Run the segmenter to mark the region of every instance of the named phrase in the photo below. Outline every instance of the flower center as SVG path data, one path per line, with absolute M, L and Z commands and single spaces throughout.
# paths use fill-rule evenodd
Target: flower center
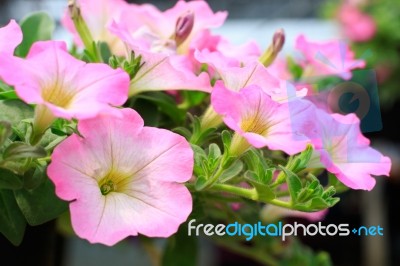
M 114 171 L 112 170 L 99 181 L 98 180 L 98 185 L 101 193 L 105 196 L 112 192 L 117 192 L 124 193 L 124 191 L 128 188 L 128 184 L 132 181 L 132 176 L 128 174 L 122 172 Z
M 116 187 L 113 181 L 111 180 L 105 180 L 105 181 L 102 185 L 100 181 L 100 190 L 102 194 L 102 195 L 106 195 L 116 190 Z
M 269 125 L 268 121 L 264 121 L 264 118 L 262 114 L 261 115 L 261 110 L 257 110 L 257 112 L 248 115 L 244 117 L 241 123 L 241 127 L 244 132 L 250 132 L 255 133 L 261 135 L 266 135 L 267 131 L 268 131 Z
M 76 93 L 73 89 L 69 88 L 62 80 L 56 80 L 54 83 L 50 84 L 45 84 L 42 88 L 42 97 L 45 101 L 50 103 L 59 107 L 66 108 L 70 105 Z

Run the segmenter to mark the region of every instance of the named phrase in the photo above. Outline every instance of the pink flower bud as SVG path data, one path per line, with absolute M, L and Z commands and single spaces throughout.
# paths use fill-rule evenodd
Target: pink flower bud
M 274 52 L 277 53 L 281 51 L 283 46 L 285 42 L 285 34 L 283 29 L 279 29 L 274 33 L 273 40 L 273 44 L 272 42 Z
M 175 37 L 176 45 L 178 46 L 184 42 L 188 37 L 192 31 L 194 24 L 194 13 L 189 10 L 183 14 L 177 19 L 175 33 Z

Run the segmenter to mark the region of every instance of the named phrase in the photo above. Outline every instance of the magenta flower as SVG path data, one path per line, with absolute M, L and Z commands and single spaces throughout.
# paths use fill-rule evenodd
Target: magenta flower
M 86 63 L 75 58 L 67 52 L 65 42 L 46 41 L 34 43 L 25 59 L 2 54 L 0 58 L 0 75 L 7 84 L 14 86 L 17 95 L 28 104 L 36 104 L 32 133 L 30 139 L 31 144 L 36 144 L 44 133 L 57 117 L 67 119 L 85 119 L 94 117 L 102 113 L 114 113 L 119 114 L 113 106 L 121 105 L 126 101 L 129 87 L 129 75 L 124 71 L 120 69 L 115 70 L 105 64 Z
M 0 60 L 0 68 L 1 75 L 6 83 L 15 87 L 16 92 L 21 99 L 30 104 L 36 104 L 50 110 L 54 117 L 58 117 L 68 119 L 74 118 L 79 119 L 91 118 L 101 113 L 114 111 L 111 105 L 119 106 L 126 102 L 129 84 L 129 78 L 126 72 L 119 69 L 115 70 L 104 64 L 90 63 L 86 63 L 75 58 L 68 53 L 64 42 L 48 41 L 34 43 L 26 59 L 8 56 L 2 56 Z
M 99 41 L 106 42 L 109 46 L 112 52 L 119 55 L 123 55 L 125 51 L 124 43 L 115 35 L 110 32 L 108 28 L 113 21 L 119 21 L 122 12 L 128 8 L 129 4 L 124 0 L 77 0 L 77 3 L 80 9 L 81 14 L 89 29 L 94 41 Z M 74 41 L 77 45 L 82 47 L 83 45 L 81 38 L 76 30 L 73 22 L 70 17 L 69 11 L 67 9 L 61 21 L 66 29 L 73 34 Z
M 351 78 L 353 69 L 362 68 L 365 66 L 365 61 L 361 60 L 357 60 L 354 58 L 354 54 L 344 42 L 338 41 L 320 42 L 322 43 L 308 41 L 303 35 L 299 35 L 296 41 L 296 47 L 302 54 L 305 58 L 300 63 L 305 69 L 305 76 L 311 76 L 337 75 L 347 80 Z
M 347 4 L 343 4 L 339 10 L 338 16 L 339 20 L 342 25 L 342 29 L 346 37 L 353 41 L 358 42 L 364 42 L 369 40 L 375 36 L 376 30 L 376 24 L 372 17 L 362 12 L 355 6 Z
M 142 56 L 142 62 L 144 63 L 130 83 L 129 97 L 146 91 L 160 91 L 183 90 L 192 90 L 210 92 L 212 88 L 211 86 L 209 77 L 207 73 L 201 73 L 197 76 L 194 72 L 191 71 L 191 64 L 187 58 L 182 56 L 173 56 L 160 53 L 154 53 L 134 48 L 135 54 Z
M 77 235 L 93 243 L 102 243 L 108 245 L 113 245 L 126 237 L 141 234 L 151 237 L 168 237 L 176 232 L 180 224 L 186 220 L 192 209 L 192 202 L 191 195 L 186 187 L 180 183 L 188 181 L 192 177 L 193 163 L 193 152 L 187 141 L 182 137 L 167 130 L 149 127 L 144 127 L 142 118 L 132 109 L 121 109 L 119 117 L 105 115 L 100 117 L 86 120 L 80 122 L 78 128 L 84 139 L 74 134 L 55 148 L 48 170 L 48 175 L 55 185 L 57 194 L 61 199 L 70 201 L 70 208 L 72 225 Z
M 147 4 L 138 6 L 133 6 L 122 13 L 121 19 L 111 25 L 111 30 L 132 48 L 139 47 L 154 52 L 187 54 L 188 52 L 191 40 L 203 31 L 213 28 L 221 26 L 225 20 L 227 13 L 223 12 L 214 13 L 208 5 L 206 1 L 193 1 L 187 2 L 178 0 L 175 6 L 163 12 L 162 12 L 155 7 Z
M 358 189 L 371 190 L 374 186 L 376 181 L 371 175 L 384 175 L 388 176 L 391 168 L 391 160 L 372 148 L 368 139 L 363 136 L 360 130 L 360 122 L 356 115 L 350 114 L 345 116 L 338 114 L 329 114 L 322 110 L 317 110 L 317 117 L 320 127 L 318 131 L 319 136 L 312 139 L 315 149 L 314 158 L 309 167 L 323 167 L 337 176 L 339 180 L 347 186 L 353 189 Z
M 5 26 L 1 28 L 0 29 L 0 52 L 12 55 L 13 54 L 15 49 L 22 41 L 23 35 L 22 37 L 22 32 L 20 26 L 14 21 L 16 20 L 10 20 L 10 22 Z
M 258 86 L 254 85 L 250 85 L 237 92 L 227 89 L 221 82 L 217 82 L 212 93 L 211 99 L 214 110 L 223 117 L 225 124 L 247 140 L 248 143 L 257 148 L 267 147 L 272 150 L 281 150 L 289 154 L 295 154 L 305 149 L 306 145 L 310 142 L 305 133 L 313 129 L 313 124 L 311 120 L 313 112 L 312 104 L 306 101 L 300 100 L 295 100 L 284 103 L 279 103 L 275 101 L 262 89 Z

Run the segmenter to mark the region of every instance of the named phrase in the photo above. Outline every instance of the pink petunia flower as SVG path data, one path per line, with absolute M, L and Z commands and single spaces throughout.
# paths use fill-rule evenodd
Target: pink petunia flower
M 5 26 L 1 28 L 0 29 L 0 52 L 12 55 L 13 54 L 15 49 L 22 41 L 23 36 L 22 33 L 20 26 L 17 24 L 15 20 L 10 20 L 10 22 Z
M 326 169 L 337 176 L 339 180 L 347 186 L 353 189 L 358 189 L 371 190 L 374 186 L 376 182 L 372 175 L 384 175 L 388 176 L 391 168 L 391 160 L 374 149 L 370 147 L 370 141 L 361 134 L 360 127 L 360 122 L 356 115 L 350 114 L 345 116 L 338 114 L 329 114 L 322 110 L 318 109 L 316 113 L 316 117 L 319 123 L 318 136 L 311 136 L 315 151 L 313 158 L 310 163 L 310 167 L 322 167 Z
M 218 27 L 222 25 L 226 18 L 227 12 L 213 12 L 206 1 L 177 1 L 175 6 L 163 12 L 162 12 L 152 5 L 147 4 L 138 6 L 133 6 L 125 10 L 121 15 L 121 19 L 113 23 L 110 28 L 112 32 L 119 36 L 125 42 L 130 46 L 139 47 L 146 50 L 154 52 L 172 53 L 187 54 L 188 52 L 191 40 L 198 34 L 208 29 Z M 178 34 L 179 43 L 176 43 L 176 34 Z M 184 41 L 179 37 L 185 36 Z M 190 24 L 190 28 L 185 26 Z
M 146 91 L 163 91 L 186 90 L 190 90 L 210 92 L 212 88 L 209 77 L 207 73 L 201 73 L 197 76 L 194 72 L 191 71 L 191 64 L 186 57 L 166 55 L 161 53 L 154 53 L 134 48 L 135 54 L 142 56 L 142 62 L 144 63 L 130 83 L 129 97 Z
M 128 8 L 129 4 L 124 0 L 77 0 L 77 4 L 80 8 L 80 12 L 88 27 L 94 41 L 99 41 L 106 42 L 109 46 L 112 52 L 119 55 L 123 55 L 125 51 L 124 43 L 115 35 L 110 32 L 108 28 L 113 21 L 119 21 L 122 12 Z M 83 44 L 71 18 L 68 10 L 66 10 L 61 21 L 62 25 L 70 32 L 73 34 L 75 44 L 79 46 L 83 46 Z
M 274 101 L 263 89 L 256 85 L 250 85 L 237 92 L 227 89 L 221 82 L 217 82 L 212 93 L 211 100 L 214 110 L 223 117 L 225 124 L 247 140 L 248 143 L 257 148 L 267 147 L 272 150 L 281 150 L 291 155 L 299 152 L 305 149 L 306 145 L 310 142 L 305 133 L 313 128 L 313 124 L 311 120 L 314 108 L 310 102 L 297 99 L 282 103 Z
M 351 70 L 365 67 L 365 60 L 357 60 L 354 58 L 354 54 L 344 42 L 338 41 L 320 42 L 322 43 L 308 41 L 303 35 L 299 35 L 296 41 L 296 47 L 302 54 L 304 58 L 300 63 L 305 69 L 305 76 L 317 76 L 336 75 L 346 80 L 350 79 L 352 75 Z
M 0 74 L 6 83 L 15 87 L 16 94 L 25 102 L 31 104 L 37 104 L 35 118 L 39 128 L 43 131 L 49 126 L 55 117 L 69 119 L 73 118 L 80 119 L 92 118 L 101 113 L 115 112 L 114 106 L 122 105 L 127 99 L 129 84 L 129 75 L 121 69 L 114 70 L 106 64 L 86 63 L 75 58 L 68 53 L 64 42 L 50 41 L 34 43 L 25 59 L 10 56 L 2 55 L 0 59 Z
M 70 210 L 73 229 L 80 237 L 86 239 L 91 243 L 100 243 L 108 245 L 113 245 L 127 237 L 141 234 L 151 237 L 168 237 L 176 232 L 180 224 L 186 220 L 192 209 L 192 200 L 190 192 L 182 183 L 188 181 L 192 177 L 193 163 L 193 152 L 189 144 L 183 137 L 167 130 L 143 126 L 143 119 L 133 109 L 121 109 L 119 117 L 103 115 L 96 118 L 85 120 L 79 123 L 78 128 L 84 139 L 74 134 L 56 147 L 52 156 L 52 161 L 48 167 L 49 178 L 55 183 L 56 193 L 62 200 L 70 201 Z
M 338 17 L 339 21 L 342 25 L 342 29 L 345 36 L 351 40 L 357 42 L 364 42 L 369 40 L 375 36 L 376 30 L 376 24 L 372 17 L 360 11 L 358 7 L 348 4 L 343 4 L 339 10 Z

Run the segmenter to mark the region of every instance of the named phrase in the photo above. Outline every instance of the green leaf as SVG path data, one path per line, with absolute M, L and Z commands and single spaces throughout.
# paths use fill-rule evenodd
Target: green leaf
M 167 115 L 174 123 L 178 125 L 182 123 L 185 119 L 186 115 L 185 111 L 178 108 L 176 101 L 170 96 L 162 92 L 150 92 L 138 95 L 137 94 L 137 99 L 143 99 L 155 104 L 160 111 L 161 112 Z
M 208 152 L 208 160 L 213 161 L 217 160 L 221 155 L 221 151 L 218 145 L 214 143 L 213 143 L 209 145 Z
M 12 190 L 0 190 L 0 231 L 13 245 L 18 246 L 22 241 L 24 234 L 26 225 L 26 221 L 17 204 L 13 194 Z
M 0 168 L 0 189 L 17 189 L 22 188 L 23 184 L 23 182 L 19 176 L 10 171 L 9 170 Z
M 23 181 L 23 185 L 25 189 L 29 189 L 28 190 L 37 188 L 47 177 L 46 172 L 46 167 L 41 165 L 40 165 L 33 169 L 31 168 L 29 171 L 25 172 Z
M 223 130 L 221 134 L 221 137 L 224 148 L 224 150 L 227 154 L 229 148 L 231 144 L 232 138 L 232 134 L 227 130 Z
M 22 142 L 14 142 L 6 148 L 3 154 L 3 159 L 6 160 L 15 160 L 25 158 L 41 158 L 46 156 L 47 152 L 42 147 L 38 146 L 32 146 Z
M 185 108 L 187 109 L 195 106 L 198 105 L 203 102 L 203 100 L 210 94 L 206 93 L 197 91 L 182 91 L 184 109 Z
M 0 92 L 0 99 L 18 99 L 18 96 L 17 96 L 15 91 L 13 90 L 10 90 L 6 91 Z
M 224 183 L 237 176 L 243 169 L 243 162 L 239 160 L 236 160 L 229 168 L 225 170 L 219 178 L 221 183 Z
M 53 32 L 55 28 L 55 24 L 53 19 L 45 12 L 36 12 L 22 19 L 20 23 L 23 34 L 23 40 L 21 44 L 17 47 L 15 53 L 17 56 L 24 57 L 28 54 L 30 48 L 34 42 L 46 40 L 51 40 Z
M 265 201 L 269 201 L 275 198 L 276 198 L 276 196 L 272 189 L 267 185 L 259 182 L 258 179 L 257 175 L 253 172 L 249 171 L 247 171 L 244 176 L 247 182 L 248 182 L 254 187 L 256 191 L 258 196 L 257 200 Z
M 282 166 L 279 166 L 279 167 L 285 174 L 287 182 L 289 192 L 291 196 L 292 201 L 296 202 L 298 197 L 298 195 L 302 187 L 301 181 L 298 176 L 291 171 L 286 168 Z
M 0 121 L 0 146 L 2 146 L 8 138 L 12 135 L 12 131 L 11 124 L 7 122 L 3 121 Z
M 9 122 L 12 126 L 17 126 L 22 120 L 33 117 L 33 108 L 30 106 L 19 100 L 13 100 L 15 99 L 11 100 L 0 100 L 0 121 L 5 121 Z
M 197 177 L 195 184 L 195 188 L 198 192 L 199 191 L 205 188 L 207 184 L 207 179 L 203 176 L 201 175 Z
M 100 53 L 102 60 L 102 61 L 106 63 L 109 62 L 110 58 L 111 58 L 112 54 L 108 45 L 106 42 L 100 42 L 96 45 L 98 45 L 98 49 Z
M 180 226 L 178 233 L 169 238 L 166 245 L 162 259 L 162 266 L 193 266 L 197 265 L 197 238 L 194 236 L 189 236 L 187 226 L 188 225 L 184 224 Z
M 55 189 L 53 183 L 48 179 L 40 185 L 40 186 L 33 190 L 20 189 L 14 191 L 15 197 L 19 207 L 24 215 L 28 223 L 33 226 L 42 224 L 53 219 L 57 217 L 67 210 L 68 206 L 68 203 L 59 199 L 55 194 Z

